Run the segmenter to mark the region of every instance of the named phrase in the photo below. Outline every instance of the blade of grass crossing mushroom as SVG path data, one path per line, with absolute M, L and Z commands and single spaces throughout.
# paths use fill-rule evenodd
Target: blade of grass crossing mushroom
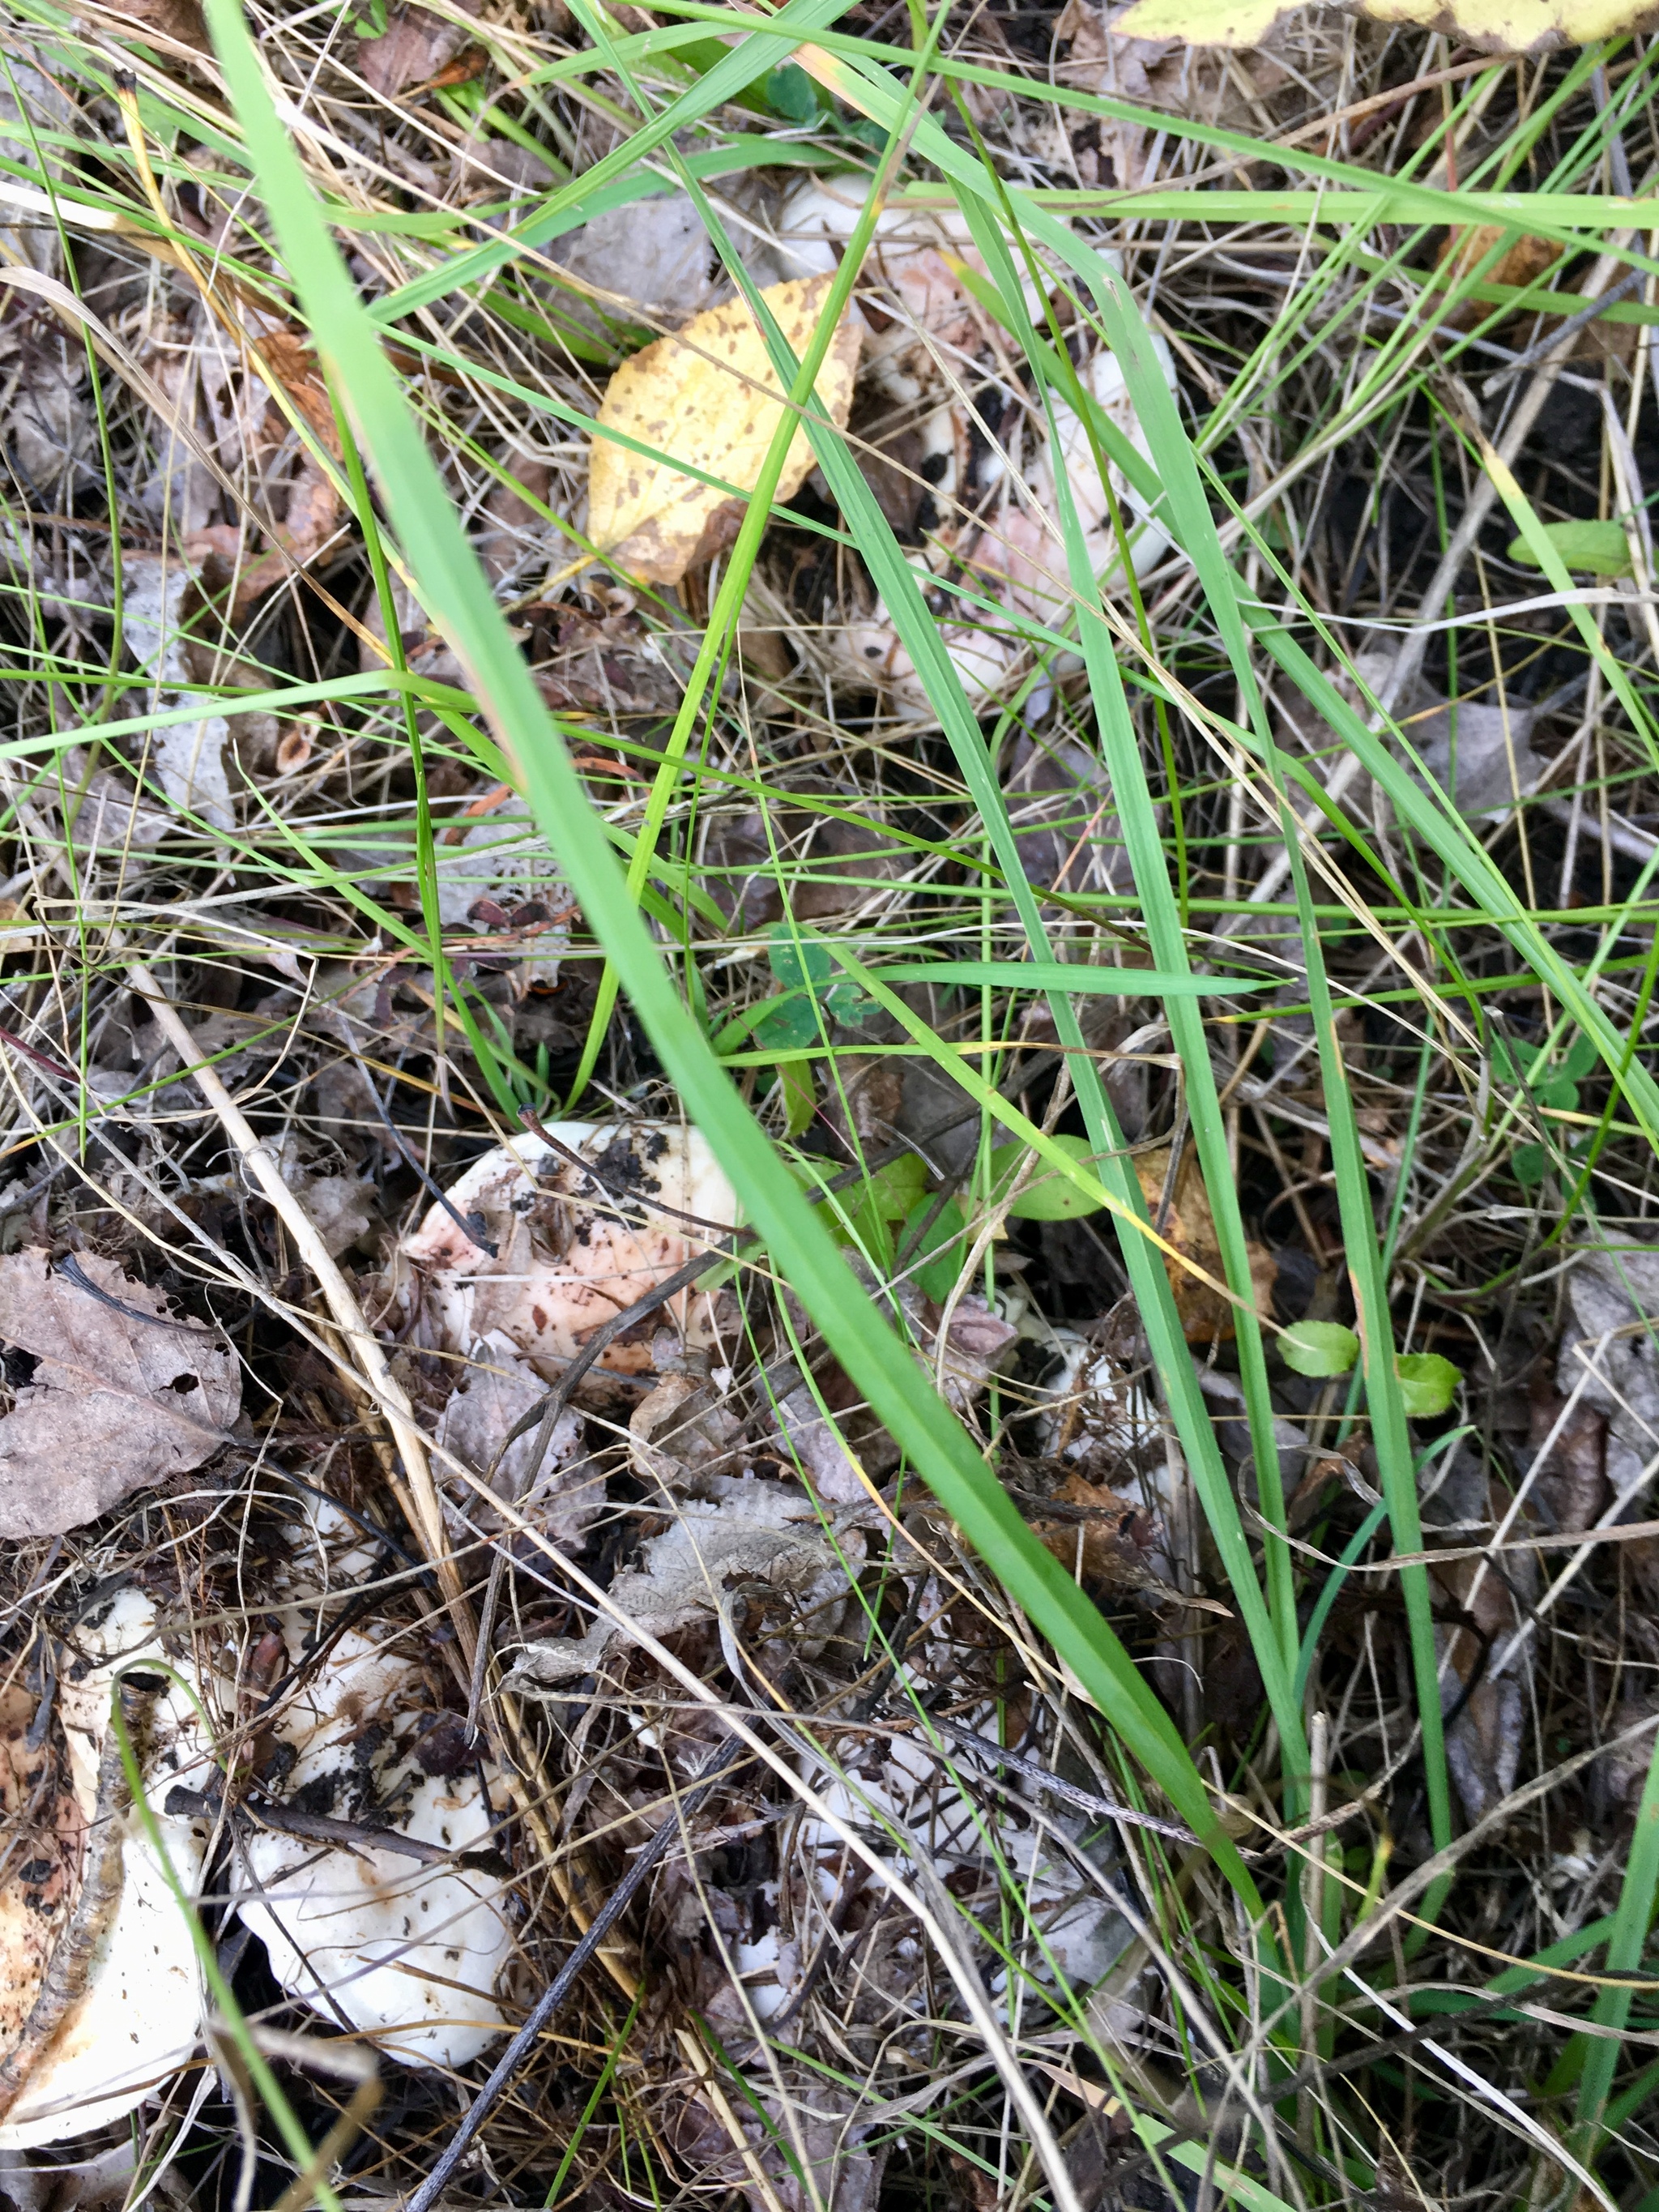
M 726 1076 L 683 1000 L 633 902 L 586 794 L 471 548 L 372 325 L 283 131 L 235 0 L 207 0 L 211 30 L 282 256 L 295 279 L 315 342 L 333 368 L 412 576 L 470 678 L 497 738 L 513 756 L 538 820 L 691 1118 L 702 1127 L 785 1277 L 854 1382 L 945 1507 L 1036 1625 L 1058 1648 L 1126 1747 L 1205 1843 L 1255 1923 L 1262 1911 L 1254 1881 L 1217 1818 L 1204 1783 L 1174 1726 L 1096 1608 L 1030 1530 L 957 1421 L 867 1297 Z

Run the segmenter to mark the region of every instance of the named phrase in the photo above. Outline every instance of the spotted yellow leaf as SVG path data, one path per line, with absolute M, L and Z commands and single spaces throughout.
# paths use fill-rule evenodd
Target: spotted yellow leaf
M 1586 44 L 1649 28 L 1659 21 L 1657 0 L 1358 0 L 1353 10 L 1388 22 L 1407 23 L 1438 32 L 1486 52 L 1521 54 L 1539 53 L 1565 46 Z M 1111 33 L 1120 37 L 1178 40 L 1191 45 L 1243 48 L 1257 46 L 1277 23 L 1302 11 L 1279 0 L 1136 0 L 1110 24 Z
M 781 410 L 782 391 L 755 317 L 742 299 L 699 313 L 681 331 L 647 346 L 615 372 L 603 397 L 590 461 L 589 534 L 595 546 L 618 568 L 643 581 L 672 584 L 735 539 L 744 503 L 673 465 L 690 465 L 745 493 L 754 490 Z M 803 357 L 831 288 L 828 275 L 775 283 L 761 295 L 795 354 Z M 818 402 L 839 428 L 848 419 L 862 329 L 849 312 L 836 329 L 816 384 Z M 813 462 L 805 429 L 798 428 L 787 455 L 775 496 L 787 501 L 799 488 Z M 630 450 L 599 434 L 621 430 L 653 450 L 650 455 Z

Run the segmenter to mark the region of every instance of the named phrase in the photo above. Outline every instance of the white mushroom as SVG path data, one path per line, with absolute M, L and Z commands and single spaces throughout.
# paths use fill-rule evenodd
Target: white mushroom
M 109 1719 L 117 1669 L 137 1659 L 165 1663 L 152 1605 L 137 1589 L 127 1589 L 76 1635 L 58 1692 L 71 1786 L 59 1801 L 55 1834 L 66 1847 L 48 1894 L 61 1904 L 73 1871 L 74 1905 L 49 1916 L 53 1940 L 47 1959 L 27 1944 L 8 1978 L 16 1996 L 33 1988 L 27 2008 L 14 2002 L 2 2019 L 1 2095 L 15 2091 L 0 2128 L 0 2149 L 21 2149 L 58 2141 L 125 2118 L 191 2057 L 199 2039 L 204 2003 L 191 1926 L 169 1887 L 161 1858 L 125 1788 Z M 178 1686 L 149 1677 L 127 1709 L 150 1806 L 168 1865 L 188 1893 L 198 1889 L 207 1837 L 204 1823 L 167 1815 L 161 1807 L 174 1783 L 201 1790 L 210 1764 L 207 1740 L 191 1702 Z M 6 1748 L 12 1784 L 27 1768 L 27 1741 L 12 1735 Z M 18 1899 L 9 1895 L 0 1925 L 9 1936 L 19 1927 Z M 34 1871 L 42 1853 L 38 1839 L 21 1873 Z
M 275 1977 L 286 1991 L 323 2015 L 373 2037 L 378 2049 L 406 2063 L 453 2068 L 468 2063 L 507 2027 L 496 1989 L 514 1947 L 504 1877 L 467 1864 L 413 1857 L 373 1843 L 315 1842 L 268 1828 L 241 1839 L 233 1880 L 240 1920 L 264 1944 Z M 357 1632 L 345 1632 L 321 1668 L 278 1713 L 273 1729 L 287 1765 L 283 1790 L 311 1813 L 386 1832 L 456 1856 L 491 1850 L 492 1813 L 483 1789 L 488 1775 L 466 1757 L 459 1727 L 433 1727 L 431 1704 L 415 1662 Z
M 497 1247 L 493 1259 L 441 1206 L 434 1206 L 401 1249 L 425 1278 L 427 1311 L 445 1348 L 465 1354 L 496 1331 L 533 1362 L 568 1363 L 598 1328 L 660 1283 L 738 1220 L 736 1197 L 701 1132 L 679 1124 L 642 1122 L 556 1124 L 549 1133 L 595 1168 L 586 1176 L 534 1136 L 520 1136 L 474 1162 L 447 1194 L 456 1214 L 481 1217 L 479 1234 Z M 653 1316 L 637 1343 L 617 1342 L 604 1352 L 599 1364 L 615 1372 L 636 1373 L 650 1369 Z M 681 1292 L 669 1308 L 678 1327 L 694 1341 L 707 1334 L 710 1304 L 705 1294 Z M 689 1227 L 684 1214 L 713 1226 Z

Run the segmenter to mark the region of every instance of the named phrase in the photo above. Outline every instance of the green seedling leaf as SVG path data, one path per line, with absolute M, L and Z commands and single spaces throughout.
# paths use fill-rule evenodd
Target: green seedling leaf
M 856 1197 L 857 1203 L 849 1206 L 848 1218 L 854 1236 L 869 1256 L 886 1273 L 891 1273 L 896 1260 L 895 1224 L 908 1219 L 927 1200 L 927 1168 L 920 1158 L 911 1152 L 872 1172 Z
M 934 1201 L 925 1197 L 904 1220 L 897 1247 L 912 1278 L 927 1297 L 940 1304 L 949 1297 L 959 1278 L 965 1256 L 965 1218 L 956 1200 L 948 1200 L 923 1233 Z
M 836 965 L 828 947 L 815 939 L 802 937 L 787 923 L 779 923 L 769 933 L 768 959 L 773 976 L 782 990 L 829 984 L 836 972 Z
M 874 1003 L 857 984 L 836 976 L 836 965 L 827 947 L 821 941 L 800 937 L 786 923 L 776 925 L 769 933 L 767 959 L 781 995 L 791 1002 L 762 1014 L 754 1024 L 755 1040 L 763 1045 L 801 1047 L 815 1042 L 821 1033 L 813 1000 L 823 1007 L 825 1022 L 856 1027 L 867 1022 Z M 732 1024 L 717 1041 L 717 1046 L 727 1045 L 740 1034 L 740 1024 Z
M 1516 1146 L 1511 1158 L 1511 1170 L 1517 1183 L 1524 1189 L 1534 1189 L 1541 1184 L 1548 1170 L 1549 1156 L 1547 1147 L 1539 1143 L 1528 1142 Z
M 1304 1320 L 1287 1328 L 1279 1339 L 1279 1348 L 1286 1365 L 1294 1372 L 1308 1377 L 1328 1378 L 1346 1374 L 1352 1367 L 1360 1350 L 1360 1340 L 1353 1330 L 1339 1323 Z
M 1593 1041 L 1581 1034 L 1576 1036 L 1564 1060 L 1563 1073 L 1575 1080 L 1582 1080 L 1593 1073 L 1599 1062 L 1600 1055 Z
M 1445 1413 L 1451 1405 L 1461 1377 L 1453 1364 L 1438 1354 L 1399 1354 L 1395 1362 L 1407 1417 L 1418 1419 L 1435 1418 Z
M 1623 526 L 1614 520 L 1556 523 L 1544 526 L 1544 532 L 1568 568 L 1609 577 L 1628 576 L 1632 573 L 1630 549 Z M 1521 565 L 1540 568 L 1543 565 L 1522 538 L 1516 538 L 1508 547 L 1509 557 Z
M 773 70 L 764 81 L 763 88 L 767 104 L 775 114 L 793 124 L 803 126 L 814 121 L 821 110 L 816 88 L 805 71 L 796 64 L 789 63 Z
M 1039 1164 L 1036 1178 L 1030 1183 L 1009 1207 L 1009 1217 L 1016 1219 L 1054 1220 L 1083 1217 L 1099 1210 L 1098 1201 L 1057 1175 L 1044 1171 Z M 1010 1188 L 1026 1156 L 1027 1147 L 1017 1142 L 994 1146 L 990 1157 L 994 1197 Z M 1061 1133 L 1050 1140 L 1081 1164 L 1090 1162 L 1095 1157 L 1087 1139 Z
M 908 1153 L 871 1173 L 860 1195 L 860 1210 L 869 1209 L 887 1221 L 904 1221 L 926 1196 L 927 1166 L 915 1153 Z
M 875 1009 L 874 1001 L 856 984 L 843 981 L 831 986 L 823 997 L 823 1002 L 830 1018 L 845 1026 L 862 1026 L 867 1023 Z
M 779 1070 L 779 1082 L 784 1104 L 786 1134 L 792 1139 L 799 1136 L 810 1126 L 816 1110 L 816 1089 L 811 1066 L 800 1062 L 786 1062 Z
M 812 1000 L 804 993 L 796 991 L 781 994 L 769 1011 L 763 1012 L 753 1025 L 753 1035 L 757 1044 L 774 1048 L 797 1048 L 812 1044 L 818 1040 L 819 1029 Z

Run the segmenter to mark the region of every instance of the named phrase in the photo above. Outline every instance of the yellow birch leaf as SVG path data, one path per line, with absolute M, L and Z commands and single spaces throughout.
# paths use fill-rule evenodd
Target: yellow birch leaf
M 1364 0 L 1352 9 L 1384 21 L 1409 23 L 1444 33 L 1486 52 L 1536 55 L 1565 46 L 1582 45 L 1650 27 L 1659 17 L 1656 0 Z M 1275 24 L 1302 11 L 1279 0 L 1136 0 L 1110 24 L 1110 35 L 1236 48 L 1258 46 Z
M 781 410 L 782 391 L 760 329 L 744 300 L 701 312 L 679 332 L 656 341 L 621 365 L 608 384 L 597 418 L 598 430 L 621 430 L 653 449 L 649 458 L 595 434 L 590 459 L 588 535 L 608 561 L 640 580 L 669 585 L 735 540 L 744 504 L 672 465 L 688 463 L 746 492 L 753 491 Z M 804 356 L 833 281 L 828 275 L 775 284 L 760 294 L 795 353 Z M 848 422 L 862 330 L 849 311 L 835 334 L 815 386 L 820 404 L 839 428 Z M 812 465 L 811 447 L 803 427 L 791 442 L 775 495 L 785 501 L 798 489 Z

